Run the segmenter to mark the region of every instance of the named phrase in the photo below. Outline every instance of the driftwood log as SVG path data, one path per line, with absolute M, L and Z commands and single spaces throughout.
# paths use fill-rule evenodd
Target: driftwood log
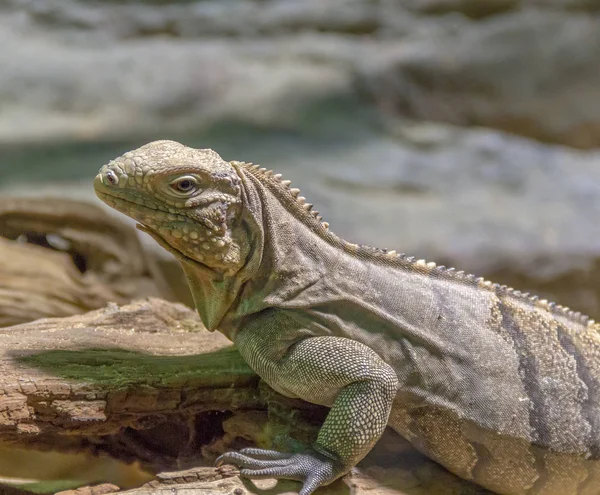
M 325 408 L 280 396 L 262 383 L 224 336 L 204 330 L 195 312 L 182 305 L 155 299 L 146 299 L 121 307 L 114 304 L 85 314 L 62 318 L 52 318 L 0 329 L 0 441 L 22 447 L 109 455 L 125 461 L 137 461 L 156 476 L 154 481 L 137 489 L 124 492 L 129 494 L 170 493 L 202 494 L 293 493 L 299 486 L 293 482 L 280 482 L 273 489 L 273 481 L 252 482 L 239 480 L 233 467 L 211 468 L 214 458 L 225 450 L 250 445 L 285 448 L 290 447 L 287 436 L 303 442 L 311 442 L 327 412 Z M 420 494 L 430 493 L 465 494 L 483 493 L 476 488 L 459 480 L 416 453 L 393 432 L 389 432 L 373 453 L 350 475 L 328 487 L 327 493 Z M 99 485 L 70 493 L 115 493 L 119 488 L 112 485 Z
M 92 204 L 70 200 L 2 197 L 0 201 L 0 327 L 22 323 L 43 317 L 66 316 L 102 307 L 111 301 L 123 304 L 139 297 L 156 296 L 174 300 L 173 290 L 166 282 L 153 257 L 143 250 L 134 229 Z

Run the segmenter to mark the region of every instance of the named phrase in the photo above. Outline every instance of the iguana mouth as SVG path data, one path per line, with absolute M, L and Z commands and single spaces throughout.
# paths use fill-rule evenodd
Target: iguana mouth
M 132 199 L 122 197 L 111 192 L 102 191 L 98 188 L 94 189 L 98 197 L 108 205 L 120 211 L 124 211 L 120 206 L 127 205 L 131 208 L 135 209 L 135 215 L 127 215 L 138 221 L 135 228 L 151 236 L 155 241 L 179 260 L 193 265 L 197 269 L 206 271 L 212 274 L 217 274 L 218 272 L 188 256 L 173 246 L 161 235 L 159 231 L 140 218 L 141 217 L 148 217 L 152 221 L 156 215 L 156 211 L 163 211 L 158 208 L 153 208 Z
M 187 242 L 183 239 L 173 239 L 169 236 L 165 236 L 160 230 L 166 220 L 161 216 L 172 215 L 166 207 L 148 205 L 131 197 L 125 197 L 115 193 L 116 191 L 105 189 L 104 183 L 94 188 L 97 196 L 105 203 L 137 221 L 136 228 L 149 235 L 161 246 L 181 262 L 193 267 L 194 271 L 204 273 L 212 278 L 223 276 L 222 272 L 185 253 L 185 245 L 178 246 L 179 243 Z M 207 225 L 205 219 L 198 219 L 196 225 L 200 224 L 208 231 L 214 231 L 214 224 Z M 184 223 L 182 215 L 178 215 L 182 224 Z M 216 242 L 213 246 L 219 246 Z M 205 255 L 202 252 L 198 254 Z
M 97 196 L 103 201 L 112 206 L 109 202 L 111 202 L 116 205 L 121 204 L 134 205 L 142 210 L 146 210 L 150 212 L 163 211 L 158 207 L 154 208 L 140 202 L 134 200 L 130 198 L 126 198 L 118 195 L 96 189 L 95 191 Z

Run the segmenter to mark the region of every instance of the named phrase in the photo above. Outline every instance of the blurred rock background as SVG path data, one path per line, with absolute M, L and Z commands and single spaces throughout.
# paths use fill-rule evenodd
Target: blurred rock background
M 257 162 L 283 173 L 322 211 L 335 232 L 352 241 L 375 244 L 455 266 L 553 299 L 600 317 L 600 223 L 600 0 L 244 0 L 162 1 L 0 0 L 0 189 L 5 192 L 70 196 L 92 200 L 91 179 L 105 160 L 150 140 L 172 137 L 194 147 L 212 147 L 226 158 Z
M 285 174 L 322 213 L 336 233 L 349 240 L 394 249 L 468 271 L 540 295 L 600 318 L 600 0 L 197 0 L 0 0 L 0 194 L 50 195 L 95 201 L 90 183 L 98 168 L 115 155 L 154 139 L 173 138 L 194 147 L 212 147 L 225 158 L 256 162 Z

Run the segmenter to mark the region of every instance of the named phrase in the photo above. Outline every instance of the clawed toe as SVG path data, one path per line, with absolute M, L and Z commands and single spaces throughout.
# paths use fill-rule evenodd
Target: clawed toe
M 240 450 L 240 453 L 248 456 L 252 456 L 263 457 L 267 459 L 271 459 L 275 460 L 280 459 L 289 459 L 293 454 L 279 452 L 279 451 L 263 449 L 255 448 L 248 447 Z
M 215 463 L 218 466 L 228 463 L 233 464 L 241 468 L 246 468 L 246 470 L 259 470 L 269 468 L 283 467 L 287 465 L 291 456 L 274 451 L 270 451 L 259 449 L 244 449 L 239 452 L 228 452 L 218 457 Z M 269 458 L 271 453 L 278 457 Z M 263 457 L 263 459 L 252 457 L 254 456 Z

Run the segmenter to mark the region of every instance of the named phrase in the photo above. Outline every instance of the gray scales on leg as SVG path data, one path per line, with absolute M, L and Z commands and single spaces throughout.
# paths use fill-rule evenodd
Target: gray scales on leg
M 314 445 L 301 453 L 289 454 L 256 449 L 224 454 L 219 461 L 237 464 L 244 476 L 289 478 L 303 481 L 302 495 L 307 495 L 343 475 L 369 452 L 388 424 L 421 451 L 456 474 L 496 492 L 513 495 L 600 495 L 600 325 L 564 307 L 467 274 L 390 251 L 349 243 L 333 234 L 308 202 L 278 174 L 248 163 L 225 161 L 212 150 L 193 149 L 172 141 L 155 141 L 115 159 L 101 169 L 94 183 L 97 195 L 109 205 L 138 221 L 141 228 L 181 261 L 199 313 L 208 330 L 218 329 L 234 342 L 249 365 L 278 393 L 332 407 Z

